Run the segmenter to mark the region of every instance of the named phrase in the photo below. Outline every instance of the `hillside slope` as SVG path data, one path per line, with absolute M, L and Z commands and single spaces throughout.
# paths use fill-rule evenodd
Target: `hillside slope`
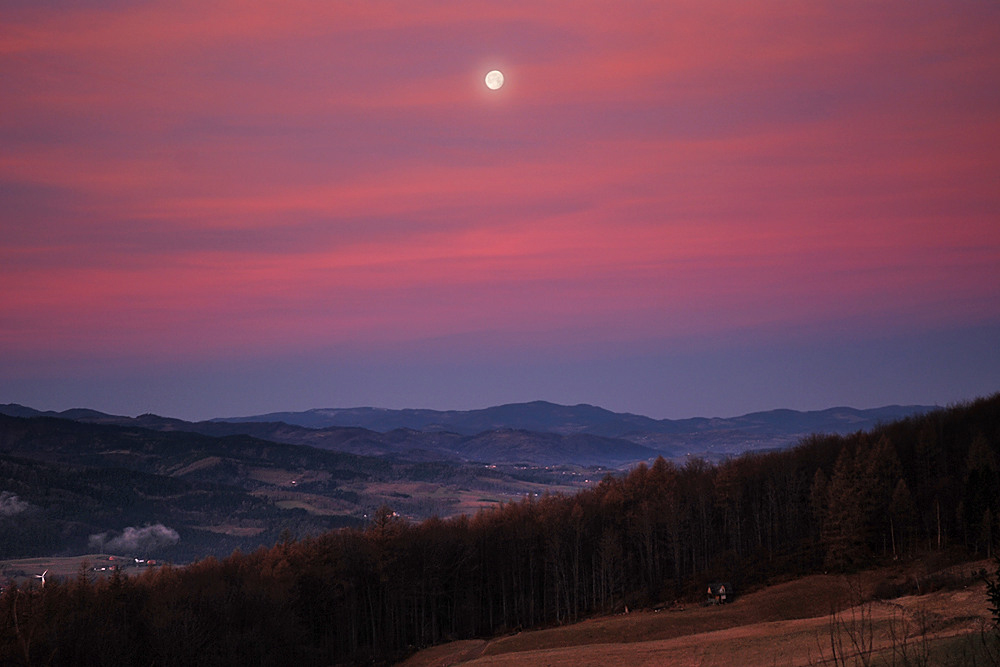
M 456 664 L 517 666 L 522 665 L 602 666 L 612 664 L 647 665 L 810 665 L 834 660 L 834 645 L 850 655 L 870 660 L 881 653 L 888 661 L 905 653 L 916 664 L 941 653 L 951 653 L 957 666 L 982 648 L 979 632 L 991 622 L 984 585 L 977 574 L 993 564 L 989 561 L 976 561 L 938 569 L 929 562 L 916 562 L 849 575 L 811 575 L 753 591 L 724 606 L 704 606 L 697 603 L 676 603 L 665 608 L 597 617 L 573 624 L 499 637 L 492 640 L 465 640 L 422 650 L 401 663 L 404 667 L 443 667 Z M 924 594 L 910 594 L 891 599 L 878 598 L 875 593 L 915 579 L 949 582 L 947 587 Z M 851 645 L 852 637 L 865 639 L 864 656 Z

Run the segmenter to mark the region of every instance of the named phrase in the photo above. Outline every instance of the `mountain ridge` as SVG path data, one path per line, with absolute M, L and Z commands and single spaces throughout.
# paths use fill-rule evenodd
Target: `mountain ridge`
M 566 463 L 615 466 L 663 456 L 674 459 L 696 456 L 716 460 L 750 451 L 771 450 L 791 446 L 807 436 L 819 434 L 845 435 L 936 410 L 938 406 L 894 405 L 863 409 L 842 406 L 813 411 L 778 409 L 725 418 L 711 417 L 659 420 L 631 413 L 618 413 L 588 404 L 565 406 L 542 400 L 473 410 L 392 409 L 367 407 L 351 408 L 320 408 L 299 412 L 278 412 L 193 422 L 149 414 L 132 417 L 110 415 L 86 408 L 44 412 L 16 404 L 0 405 L 0 413 L 23 417 L 46 416 L 87 422 L 137 426 L 163 431 L 186 431 L 215 436 L 243 434 L 282 443 L 303 445 L 364 455 L 419 456 L 427 460 L 477 459 L 492 462 L 525 462 L 544 465 Z M 534 448 L 527 447 L 527 433 L 534 433 Z M 512 438 L 505 431 L 521 431 L 522 437 Z
M 448 461 L 542 465 L 620 466 L 653 459 L 661 454 L 676 455 L 671 449 L 666 451 L 627 439 L 580 433 L 537 432 L 505 425 L 468 435 L 441 430 L 422 431 L 405 427 L 379 432 L 356 426 L 335 426 L 311 428 L 280 421 L 251 421 L 243 422 L 211 421 L 191 422 L 149 414 L 132 417 L 109 415 L 91 410 L 73 409 L 59 413 L 41 412 L 15 404 L 0 405 L 0 414 L 23 418 L 55 418 L 86 423 L 140 428 L 163 432 L 185 432 L 217 438 L 244 435 L 277 443 L 308 446 L 325 450 L 365 456 L 399 457 L 404 460 Z
M 334 426 L 355 426 L 381 432 L 402 428 L 418 430 L 449 430 L 466 435 L 475 435 L 484 431 L 499 428 L 518 428 L 543 432 L 569 433 L 580 432 L 619 438 L 632 433 L 672 433 L 691 432 L 736 425 L 745 428 L 754 424 L 776 426 L 785 431 L 794 423 L 796 432 L 808 426 L 812 432 L 844 433 L 862 429 L 879 421 L 889 421 L 935 410 L 941 406 L 895 404 L 865 409 L 840 406 L 810 411 L 787 409 L 759 411 L 731 417 L 697 417 L 678 419 L 658 419 L 627 412 L 614 412 L 601 407 L 583 403 L 571 406 L 542 401 L 522 402 L 470 410 L 395 409 L 371 407 L 336 408 L 318 408 L 302 411 L 275 412 L 239 417 L 214 418 L 208 421 L 238 423 L 245 422 L 278 421 L 310 428 L 324 428 Z M 828 427 L 816 430 L 815 425 Z

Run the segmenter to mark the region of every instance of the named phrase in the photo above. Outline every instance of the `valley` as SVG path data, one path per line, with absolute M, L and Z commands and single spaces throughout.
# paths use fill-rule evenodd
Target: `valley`
M 458 460 L 424 460 L 422 453 L 415 457 L 365 455 L 261 439 L 247 434 L 208 435 L 178 428 L 152 429 L 106 418 L 77 421 L 56 416 L 14 417 L 0 414 L 0 490 L 12 499 L 10 512 L 0 515 L 5 538 L 0 546 L 0 558 L 85 553 L 92 535 L 150 525 L 165 525 L 179 534 L 176 543 L 162 546 L 160 556 L 178 562 L 274 544 L 283 534 L 303 538 L 340 527 L 366 525 L 379 507 L 388 507 L 409 521 L 466 514 L 526 497 L 573 493 L 617 470 L 601 466 L 486 463 Z
M 890 416 L 920 414 L 929 407 L 895 406 L 863 411 L 841 408 L 809 413 L 781 410 L 725 419 L 655 420 L 585 405 L 564 406 L 538 401 L 469 411 L 333 409 L 192 422 L 148 414 L 135 417 L 115 416 L 88 409 L 45 412 L 14 404 L 0 405 L 0 476 L 6 492 L 25 504 L 34 523 L 13 522 L 0 549 L 0 558 L 83 553 L 92 534 L 162 523 L 179 534 L 176 544 L 166 545 L 166 557 L 178 562 L 273 544 L 282 534 L 303 537 L 346 526 L 364 526 L 380 507 L 387 507 L 408 521 L 469 515 L 508 502 L 554 494 L 569 495 L 659 456 L 681 463 L 696 458 L 715 462 L 740 453 L 784 448 L 796 443 L 806 432 L 843 431 L 877 423 Z M 39 474 L 46 480 L 43 489 L 36 484 Z

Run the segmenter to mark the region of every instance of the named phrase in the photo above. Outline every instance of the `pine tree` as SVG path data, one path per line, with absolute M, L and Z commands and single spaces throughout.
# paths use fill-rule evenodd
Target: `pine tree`
M 823 526 L 822 539 L 826 552 L 825 564 L 829 567 L 839 569 L 848 569 L 857 565 L 867 554 L 864 533 L 863 493 L 856 459 L 851 446 L 845 445 L 836 462 L 828 487 L 828 500 L 826 521 Z

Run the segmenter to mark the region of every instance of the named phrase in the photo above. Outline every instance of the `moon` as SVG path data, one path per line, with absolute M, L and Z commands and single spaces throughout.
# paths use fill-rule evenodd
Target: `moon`
M 485 82 L 487 87 L 492 90 L 498 90 L 503 86 L 504 80 L 503 74 L 498 70 L 492 70 L 485 76 Z

